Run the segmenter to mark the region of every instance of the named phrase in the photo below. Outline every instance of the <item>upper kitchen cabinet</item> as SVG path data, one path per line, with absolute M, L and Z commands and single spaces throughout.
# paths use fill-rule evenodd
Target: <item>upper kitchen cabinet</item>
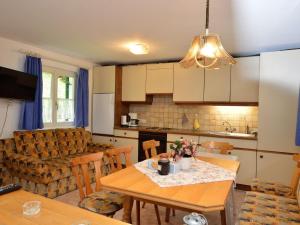
M 114 66 L 105 66 L 103 67 L 99 66 L 95 66 L 93 72 L 93 93 L 114 93 L 115 91 L 115 79 L 116 67 Z
M 147 94 L 169 94 L 173 93 L 173 77 L 174 73 L 173 68 L 173 63 L 162 63 L 160 64 L 148 64 L 147 67 L 146 91 Z
M 229 102 L 230 98 L 230 66 L 225 66 L 225 67 L 215 70 L 216 69 L 210 70 L 205 70 L 205 84 L 204 97 L 204 101 L 211 102 Z
M 260 57 L 260 77 L 259 94 L 258 141 L 258 149 L 263 150 L 284 152 L 299 153 L 300 147 L 295 146 L 295 141 L 297 118 L 298 102 L 300 78 L 300 50 L 290 50 L 288 51 L 280 51 L 276 52 L 262 53 Z
M 236 58 L 237 63 L 231 67 L 231 97 L 230 102 L 258 102 L 259 84 L 260 69 L 259 66 L 259 55 L 254 57 L 250 57 Z
M 204 86 L 204 69 L 195 67 L 189 68 L 187 69 L 182 67 L 179 63 L 175 63 L 174 66 L 174 80 L 173 101 L 176 102 L 203 102 Z
M 145 102 L 146 100 L 145 86 L 146 84 L 146 65 L 136 65 L 132 66 L 124 66 L 122 69 L 122 101 L 135 102 Z

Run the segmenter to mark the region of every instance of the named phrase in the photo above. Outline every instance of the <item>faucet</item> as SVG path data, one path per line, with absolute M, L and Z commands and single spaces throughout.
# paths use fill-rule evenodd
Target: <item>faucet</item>
M 228 121 L 224 121 L 222 124 L 224 127 L 226 123 L 228 126 L 226 126 L 225 131 L 228 132 L 232 133 L 237 130 L 235 129 L 237 128 L 232 127 L 232 126 Z

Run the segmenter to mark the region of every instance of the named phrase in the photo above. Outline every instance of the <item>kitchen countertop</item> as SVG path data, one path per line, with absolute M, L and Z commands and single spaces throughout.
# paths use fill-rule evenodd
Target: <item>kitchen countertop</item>
M 113 127 L 116 129 L 125 130 L 139 131 L 154 132 L 158 132 L 162 133 L 190 135 L 203 136 L 212 137 L 225 138 L 236 139 L 253 140 L 257 140 L 257 137 L 253 135 L 248 135 L 236 133 L 232 133 L 232 134 L 224 132 L 218 132 L 202 131 L 190 129 L 171 129 L 173 128 L 167 129 L 151 129 L 148 127 L 143 126 L 133 127 L 128 127 L 117 126 Z

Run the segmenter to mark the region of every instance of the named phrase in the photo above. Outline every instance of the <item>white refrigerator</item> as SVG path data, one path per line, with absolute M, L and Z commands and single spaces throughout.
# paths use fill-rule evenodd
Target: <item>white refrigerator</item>
M 93 97 L 93 118 L 92 129 L 93 133 L 114 135 L 113 134 L 114 122 L 114 107 L 115 103 L 114 98 L 115 100 L 115 95 L 113 94 L 108 94 L 104 93 L 106 94 L 94 94 Z

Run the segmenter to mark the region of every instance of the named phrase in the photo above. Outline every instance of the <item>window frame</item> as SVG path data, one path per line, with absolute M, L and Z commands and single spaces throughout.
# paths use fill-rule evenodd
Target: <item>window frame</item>
M 51 82 L 51 95 L 52 103 L 51 101 L 52 113 L 52 122 L 50 123 L 46 122 L 42 123 L 44 124 L 44 128 L 70 128 L 75 127 L 75 107 L 76 87 L 76 83 L 77 73 L 73 71 L 63 70 L 65 69 L 56 68 L 48 66 L 43 66 L 42 70 L 42 74 L 44 72 L 49 73 L 52 75 Z M 58 86 L 58 80 L 61 75 L 62 77 L 62 74 L 67 74 L 69 78 L 70 77 L 73 77 L 74 79 L 73 91 L 74 95 L 74 120 L 70 122 L 58 122 L 57 120 L 58 100 L 57 96 Z

